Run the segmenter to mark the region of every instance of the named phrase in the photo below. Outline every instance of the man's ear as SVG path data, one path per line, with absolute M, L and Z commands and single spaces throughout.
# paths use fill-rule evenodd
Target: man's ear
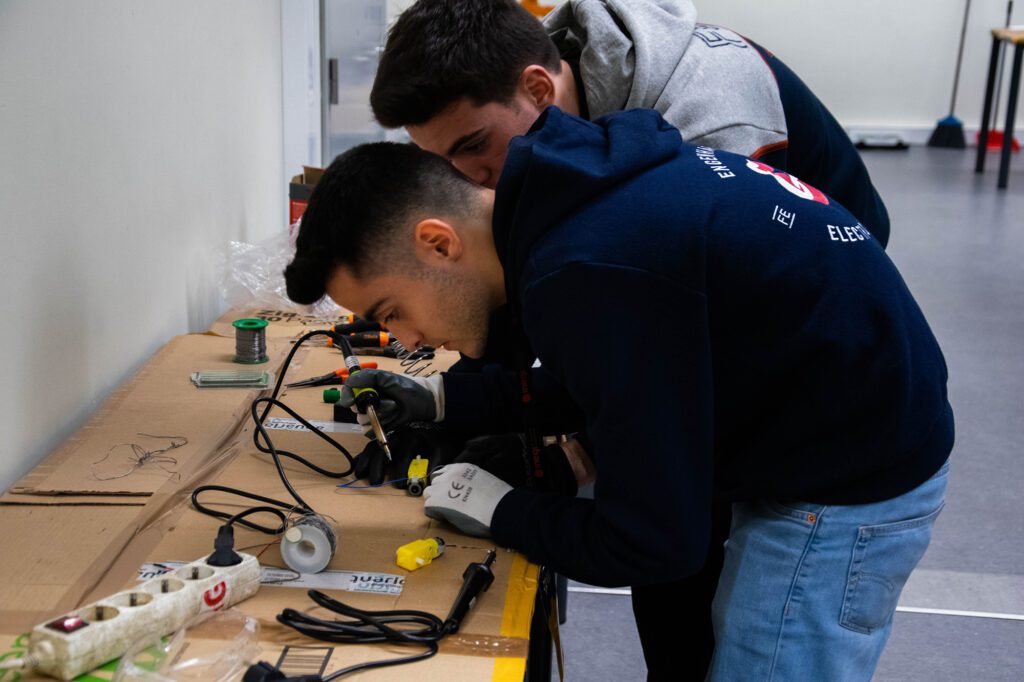
M 421 221 L 414 227 L 414 249 L 417 259 L 428 264 L 438 264 L 443 261 L 456 261 L 463 255 L 464 245 L 459 234 L 450 223 L 436 218 L 429 218 Z
M 533 64 L 526 67 L 521 74 L 518 86 L 520 90 L 538 109 L 542 110 L 555 103 L 557 96 L 557 86 L 553 75 L 544 66 Z

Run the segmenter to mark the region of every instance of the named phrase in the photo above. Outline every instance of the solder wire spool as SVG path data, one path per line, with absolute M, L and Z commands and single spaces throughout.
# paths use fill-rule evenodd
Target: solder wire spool
M 332 523 L 319 514 L 304 514 L 288 527 L 281 541 L 280 550 L 283 558 L 288 567 L 301 573 L 317 573 L 325 569 L 334 556 L 337 548 L 337 534 Z
M 250 318 L 244 318 L 233 321 L 236 337 L 236 354 L 233 362 L 244 364 L 259 364 L 267 362 L 269 358 L 266 351 L 266 328 L 269 323 L 265 320 Z

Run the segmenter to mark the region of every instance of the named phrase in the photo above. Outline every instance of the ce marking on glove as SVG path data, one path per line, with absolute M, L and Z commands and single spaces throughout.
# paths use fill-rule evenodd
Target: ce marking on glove
M 450 499 L 458 499 L 462 494 L 460 491 L 464 489 L 467 486 L 456 481 L 451 481 L 451 488 L 453 489 L 448 491 L 448 495 Z

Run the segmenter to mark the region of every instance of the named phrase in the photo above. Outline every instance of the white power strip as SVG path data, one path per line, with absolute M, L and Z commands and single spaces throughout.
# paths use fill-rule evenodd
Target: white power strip
M 191 618 L 203 612 L 224 609 L 255 594 L 260 585 L 260 566 L 255 556 L 239 553 L 243 561 L 233 566 L 210 566 L 205 557 L 177 569 L 172 573 L 153 578 L 135 589 L 118 593 L 34 628 L 30 636 L 29 653 L 22 665 L 39 673 L 65 680 L 70 680 L 124 654 L 135 641 L 148 634 L 166 635 L 178 630 Z

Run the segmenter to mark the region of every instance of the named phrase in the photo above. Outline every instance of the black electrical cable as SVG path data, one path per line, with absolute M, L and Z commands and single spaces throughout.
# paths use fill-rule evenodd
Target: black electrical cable
M 438 652 L 438 642 L 451 631 L 440 618 L 424 611 L 401 610 L 368 611 L 353 607 L 338 601 L 319 591 L 311 590 L 307 593 L 318 606 L 352 620 L 324 620 L 290 608 L 279 613 L 276 620 L 304 635 L 326 642 L 353 644 L 394 643 L 426 646 L 426 650 L 412 655 L 389 659 L 360 663 L 337 671 L 323 678 L 325 682 L 362 670 L 400 665 L 430 658 Z M 398 629 L 391 625 L 406 624 L 408 628 Z
M 490 549 L 484 562 L 470 562 L 463 574 L 463 583 L 447 617 L 443 620 L 430 613 L 414 610 L 365 611 L 340 602 L 319 591 L 311 590 L 307 594 L 319 606 L 331 612 L 350 618 L 350 620 L 325 620 L 294 609 L 286 609 L 277 616 L 278 622 L 312 638 L 333 643 L 346 644 L 369 644 L 380 643 L 407 644 L 425 646 L 426 650 L 413 655 L 362 663 L 345 668 L 323 678 L 324 682 L 361 670 L 399 665 L 429 658 L 438 652 L 438 641 L 451 634 L 456 633 L 480 594 L 488 589 L 494 580 L 492 566 L 496 559 L 496 552 Z M 408 627 L 398 629 L 393 624 L 403 624 Z M 265 667 L 256 666 L 259 671 L 266 671 Z
M 354 461 L 350 452 L 343 446 L 278 399 L 289 366 L 295 354 L 304 342 L 316 336 L 338 336 L 332 331 L 316 330 L 305 334 L 297 340 L 286 357 L 271 395 L 255 399 L 249 408 L 256 428 L 253 435 L 254 445 L 259 451 L 270 455 L 283 485 L 296 503 L 291 504 L 231 487 L 218 485 L 205 485 L 197 487 L 192 494 L 192 503 L 198 512 L 227 521 L 225 525 L 239 524 L 270 535 L 278 535 L 287 529 L 287 512 L 296 511 L 305 514 L 315 513 L 292 486 L 281 463 L 282 456 L 291 459 L 322 475 L 333 478 L 344 478 L 354 471 Z M 271 409 L 277 406 L 310 431 L 334 447 L 348 460 L 349 468 L 343 471 L 331 471 L 318 466 L 295 453 L 277 449 L 264 425 L 265 420 Z M 269 506 L 252 507 L 235 514 L 216 510 L 202 504 L 198 497 L 205 492 L 221 492 L 265 503 Z M 246 517 L 257 513 L 266 513 L 276 516 L 282 523 L 277 529 L 245 520 Z M 264 409 L 260 413 L 259 406 L 264 405 Z

